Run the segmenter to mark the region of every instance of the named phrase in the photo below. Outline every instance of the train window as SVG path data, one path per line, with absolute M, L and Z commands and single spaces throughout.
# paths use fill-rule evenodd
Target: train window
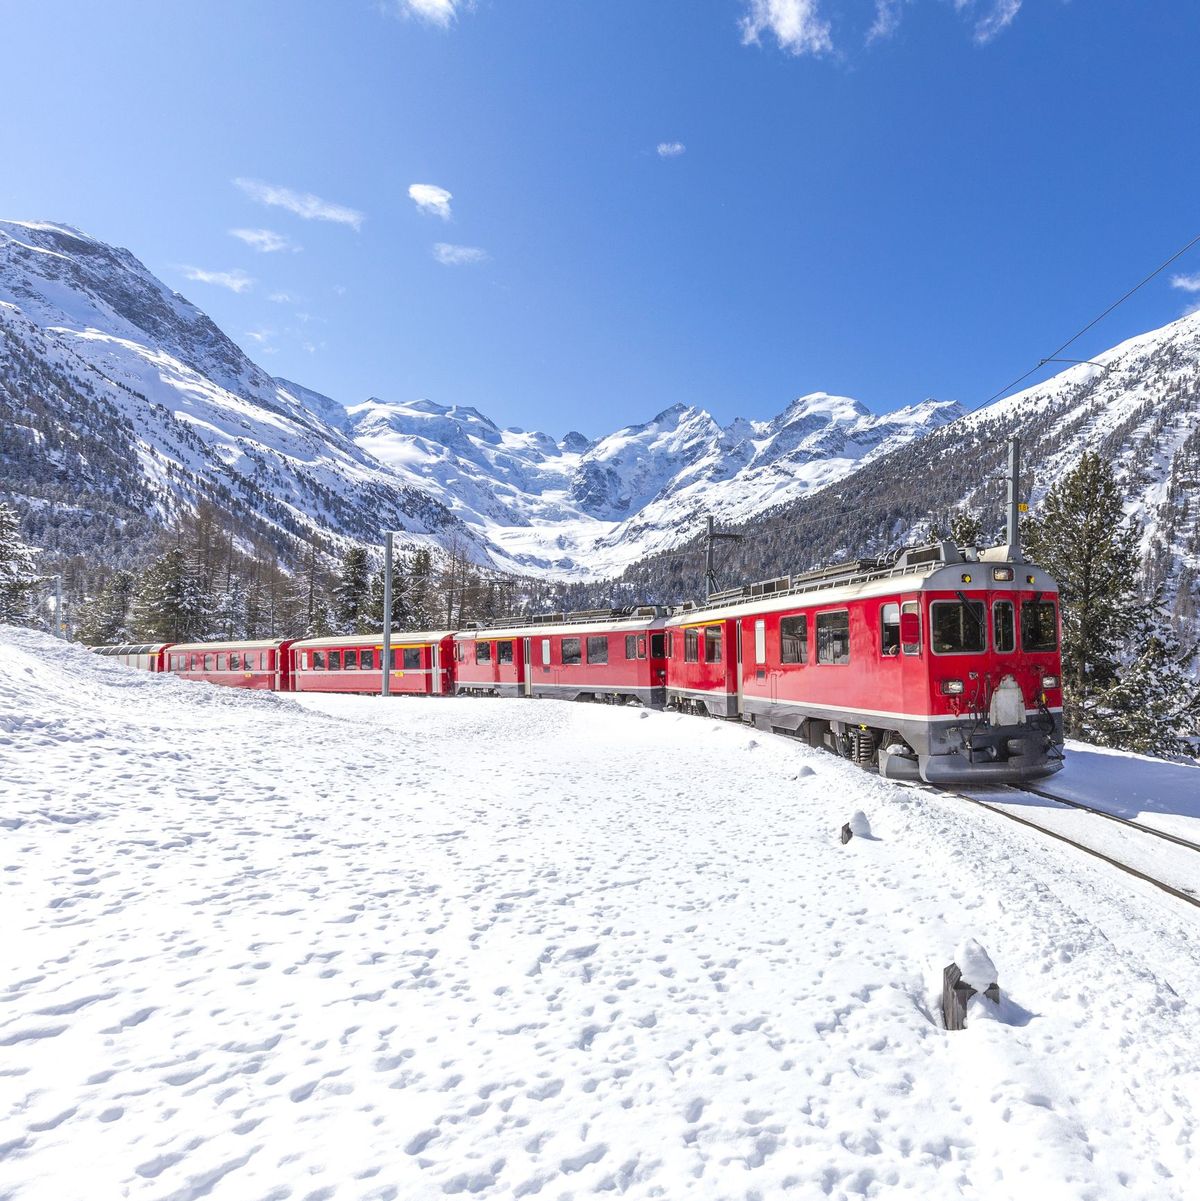
M 918 601 L 906 601 L 901 604 L 901 649 L 904 654 L 912 656 L 919 655 L 921 647 L 920 626 L 920 605 Z
M 483 642 L 476 642 L 475 649 L 476 663 L 490 663 L 492 658 L 491 651 L 491 644 L 485 641 Z
M 273 670 L 275 666 L 275 650 L 263 651 L 259 652 L 259 661 L 258 665 L 260 670 Z
M 190 656 L 191 662 L 191 670 L 194 672 L 202 669 L 203 657 L 201 654 L 193 654 Z
M 207 672 L 213 670 L 214 655 L 210 653 L 205 653 L 203 657 L 204 669 Z
M 884 657 L 891 657 L 898 656 L 900 651 L 900 609 L 898 603 L 885 603 L 881 608 L 881 652 Z
M 953 601 L 934 601 L 930 607 L 931 641 L 935 654 L 980 653 L 986 648 L 986 635 L 983 602 L 957 600 Z
M 847 610 L 817 614 L 816 619 L 817 661 L 821 664 L 849 664 L 850 658 L 849 614 Z
M 766 658 L 766 650 L 765 621 L 761 619 L 755 621 L 754 626 L 755 652 L 755 663 L 759 665 L 765 664 Z
M 326 659 L 325 652 L 321 651 L 313 651 L 313 670 L 320 670 L 322 671 L 326 669 Z
M 549 667 L 551 661 L 551 641 L 548 637 L 541 640 L 541 654 L 543 666 Z
M 667 658 L 674 658 L 674 635 L 673 631 L 667 634 Z
M 1050 601 L 1022 602 L 1021 609 L 1021 639 L 1023 650 L 1027 652 L 1047 652 L 1056 650 L 1058 646 L 1057 623 L 1054 603 Z
M 625 658 L 628 660 L 633 660 L 637 658 L 637 636 L 632 634 L 625 637 Z
M 808 622 L 807 615 L 803 614 L 784 618 L 780 622 L 781 640 L 781 662 L 795 664 L 807 663 Z
M 226 671 L 226 656 L 223 652 L 216 655 L 216 671 Z
M 510 665 L 513 663 L 513 643 L 510 639 L 497 642 L 497 655 L 498 663 Z
M 331 670 L 342 670 L 342 652 L 339 650 L 332 650 L 328 652 L 328 668 Z
M 608 664 L 608 636 L 589 636 L 587 640 L 587 663 L 592 664 Z
M 407 647 L 403 649 L 403 669 L 407 671 L 415 670 L 419 670 L 421 666 L 421 655 L 420 648 L 416 647 Z
M 581 650 L 581 643 L 579 638 L 569 638 L 563 637 L 561 646 L 562 665 L 577 665 L 582 663 Z
M 650 638 L 650 654 L 652 658 L 659 659 L 665 657 L 666 636 L 661 633 L 653 633 Z
M 1015 650 L 1016 645 L 1014 605 L 1011 600 L 999 600 L 993 604 L 993 640 L 996 653 L 1009 653 Z
M 343 662 L 343 669 L 348 670 L 357 670 L 358 666 L 358 653 L 357 649 L 348 649 L 343 652 L 344 657 Z
M 697 629 L 692 628 L 684 630 L 684 660 L 687 662 L 698 662 L 699 658 L 699 634 Z
M 375 670 L 375 653 L 373 649 L 369 648 L 360 649 L 359 660 L 359 666 L 360 670 Z
M 299 654 L 299 670 L 306 671 L 310 669 L 310 665 L 309 652 L 304 651 Z
M 721 663 L 721 626 L 716 625 L 704 626 L 705 661 L 709 663 Z

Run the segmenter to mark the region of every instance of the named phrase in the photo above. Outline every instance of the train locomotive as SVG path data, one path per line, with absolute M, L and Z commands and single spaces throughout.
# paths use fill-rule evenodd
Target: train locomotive
M 942 784 L 1022 782 L 1051 774 L 1063 765 L 1060 620 L 1057 584 L 1010 545 L 979 550 L 940 541 L 873 558 L 739 587 L 670 610 L 654 606 L 513 618 L 452 630 L 397 633 L 389 642 L 387 667 L 382 635 L 348 635 L 317 639 L 98 647 L 92 650 L 130 665 L 220 685 L 281 691 L 381 693 L 386 670 L 389 692 L 422 696 L 487 695 L 639 704 L 744 722 L 824 748 L 892 779 Z

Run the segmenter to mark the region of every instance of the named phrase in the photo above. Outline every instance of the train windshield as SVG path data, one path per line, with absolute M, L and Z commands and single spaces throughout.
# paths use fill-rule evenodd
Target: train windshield
M 977 653 L 984 651 L 986 644 L 984 605 L 978 601 L 968 601 L 964 598 L 956 601 L 936 601 L 931 604 L 931 641 L 934 652 L 938 654 Z
M 1051 652 L 1056 650 L 1058 646 L 1055 606 L 1052 601 L 1033 601 L 1021 603 L 1021 631 L 1022 647 L 1025 652 Z

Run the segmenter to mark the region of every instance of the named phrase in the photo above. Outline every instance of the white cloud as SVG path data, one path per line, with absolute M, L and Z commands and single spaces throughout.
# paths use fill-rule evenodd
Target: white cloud
M 253 286 L 254 280 L 240 269 L 229 271 L 213 271 L 191 266 L 182 266 L 180 269 L 186 278 L 193 281 L 223 287 L 239 294 L 248 290 Z
M 900 24 L 902 11 L 908 0 L 876 0 L 875 18 L 866 36 L 867 44 L 879 40 L 885 40 L 893 36 Z
M 682 142 L 675 141 L 673 142 L 660 142 L 656 148 L 657 153 L 660 157 L 669 158 L 681 156 L 685 153 L 686 147 Z
M 297 298 L 291 294 L 285 291 L 277 291 L 272 293 L 268 296 L 268 300 L 274 303 L 283 304 L 293 304 L 297 302 Z
M 990 0 L 987 11 L 976 21 L 973 36 L 977 44 L 987 44 L 1012 23 L 1022 6 L 1023 0 Z M 955 10 L 960 13 L 974 12 L 977 0 L 953 0 Z
M 829 23 L 819 16 L 819 0 L 749 0 L 747 12 L 741 23 L 744 44 L 758 43 L 762 34 L 768 32 L 774 34 L 780 48 L 793 55 L 811 54 L 816 55 L 832 51 L 833 47 Z
M 980 19 L 975 26 L 974 38 L 978 44 L 987 44 L 1012 23 L 1022 6 L 1022 0 L 995 0 L 989 12 Z
M 1172 287 L 1186 292 L 1193 293 L 1200 292 L 1200 273 L 1196 273 L 1189 275 L 1176 274 L 1171 277 L 1170 282 Z
M 302 248 L 292 243 L 287 237 L 267 229 L 246 229 L 241 228 L 229 230 L 230 235 L 237 238 L 261 253 L 268 253 L 284 251 L 298 251 Z
M 486 261 L 489 257 L 488 253 L 482 248 L 438 242 L 433 245 L 432 252 L 433 256 L 439 263 L 449 266 L 471 265 Z
M 450 202 L 453 194 L 446 189 L 430 184 L 411 184 L 408 189 L 408 194 L 421 212 L 436 215 L 445 220 L 451 219 Z
M 471 7 L 470 3 L 463 0 L 395 0 L 395 5 L 399 12 L 407 16 L 412 16 L 446 29 L 455 21 L 459 10 Z
M 233 182 L 250 198 L 264 205 L 280 207 L 308 220 L 319 220 L 348 225 L 358 231 L 364 219 L 364 214 L 349 207 L 326 201 L 310 193 L 299 193 L 289 188 L 244 178 L 237 178 Z

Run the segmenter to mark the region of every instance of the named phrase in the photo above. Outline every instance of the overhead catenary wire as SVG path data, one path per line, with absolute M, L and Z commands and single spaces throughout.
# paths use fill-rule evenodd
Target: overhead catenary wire
M 1033 375 L 1048 363 L 1059 361 L 1058 356 L 1148 283 L 1200 242 L 1200 234 L 1198 234 L 1089 322 L 1063 344 L 1041 359 L 1033 367 L 969 411 L 974 412 L 984 408 L 1002 398 L 1018 385 Z

